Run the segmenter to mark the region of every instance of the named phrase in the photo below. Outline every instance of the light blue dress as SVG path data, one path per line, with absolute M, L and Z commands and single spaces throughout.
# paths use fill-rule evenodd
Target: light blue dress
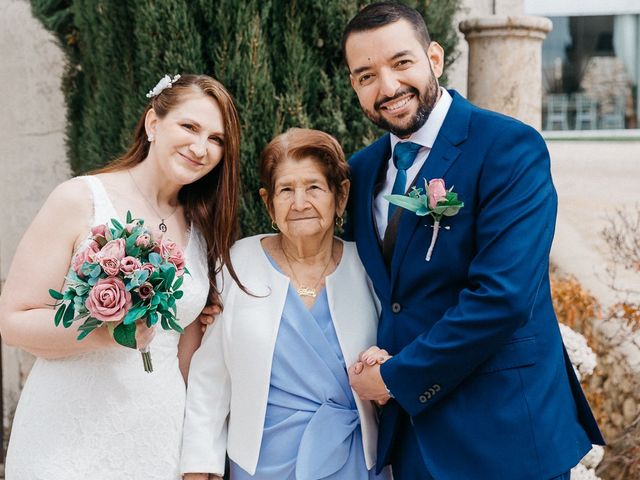
M 366 469 L 359 416 L 330 312 L 325 288 L 320 292 L 312 308 L 308 309 L 290 284 L 274 350 L 264 429 L 256 473 L 252 476 L 232 461 L 230 463 L 231 480 L 381 480 L 389 478 L 384 472 L 378 476 Z

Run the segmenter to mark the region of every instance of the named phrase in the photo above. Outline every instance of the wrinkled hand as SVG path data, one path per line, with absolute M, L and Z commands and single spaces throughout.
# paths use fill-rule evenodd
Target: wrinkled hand
M 152 341 L 156 333 L 156 324 L 151 327 L 147 327 L 146 320 L 142 319 L 136 321 L 136 333 L 135 331 L 136 348 L 141 351 L 146 349 Z
M 387 351 L 376 346 L 372 346 L 359 355 L 359 360 L 352 365 L 349 369 L 349 376 L 350 384 L 362 400 L 372 400 L 380 406 L 386 404 L 390 398 L 380 374 L 380 365 L 392 357 Z M 355 378 L 362 375 L 363 378 Z M 375 369 L 375 372 L 370 371 Z

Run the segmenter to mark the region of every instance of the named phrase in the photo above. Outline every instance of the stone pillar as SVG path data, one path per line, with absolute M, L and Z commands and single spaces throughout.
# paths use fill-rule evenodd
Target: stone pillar
M 553 26 L 548 18 L 528 16 L 517 16 L 499 17 L 491 17 L 471 19 L 461 22 L 459 27 L 469 44 L 468 99 L 480 107 L 500 112 L 517 118 L 539 130 L 541 125 L 542 72 L 541 67 L 541 43 Z

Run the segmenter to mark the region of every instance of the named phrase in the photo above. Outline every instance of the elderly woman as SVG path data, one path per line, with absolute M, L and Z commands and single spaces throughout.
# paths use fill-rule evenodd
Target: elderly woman
M 334 237 L 334 225 L 341 225 L 349 190 L 348 169 L 340 144 L 329 135 L 316 130 L 292 129 L 270 141 L 261 156 L 261 194 L 277 234 L 248 237 L 236 243 L 230 256 L 244 291 L 225 272 L 222 296 L 224 311 L 208 331 L 193 358 L 190 371 L 181 468 L 187 480 L 223 476 L 226 450 L 229 454 L 231 480 L 337 479 L 362 480 L 388 477 L 387 473 L 374 475 L 377 428 L 374 406 L 356 397 L 350 387 L 346 367 L 356 361 L 360 352 L 375 343 L 378 314 L 374 294 L 352 243 L 341 241 Z

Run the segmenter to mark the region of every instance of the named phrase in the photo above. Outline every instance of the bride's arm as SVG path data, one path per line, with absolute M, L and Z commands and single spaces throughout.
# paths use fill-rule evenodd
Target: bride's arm
M 55 311 L 50 305 L 55 302 L 48 294 L 49 289 L 61 290 L 65 277 L 68 272 L 74 247 L 88 233 L 93 213 L 90 190 L 82 180 L 72 179 L 58 186 L 51 194 L 25 233 L 17 248 L 0 300 L 0 331 L 3 339 L 8 345 L 20 347 L 37 356 L 47 358 L 58 358 L 114 345 L 105 328 L 98 328 L 81 341 L 77 341 L 77 325 L 67 328 L 53 326 Z

